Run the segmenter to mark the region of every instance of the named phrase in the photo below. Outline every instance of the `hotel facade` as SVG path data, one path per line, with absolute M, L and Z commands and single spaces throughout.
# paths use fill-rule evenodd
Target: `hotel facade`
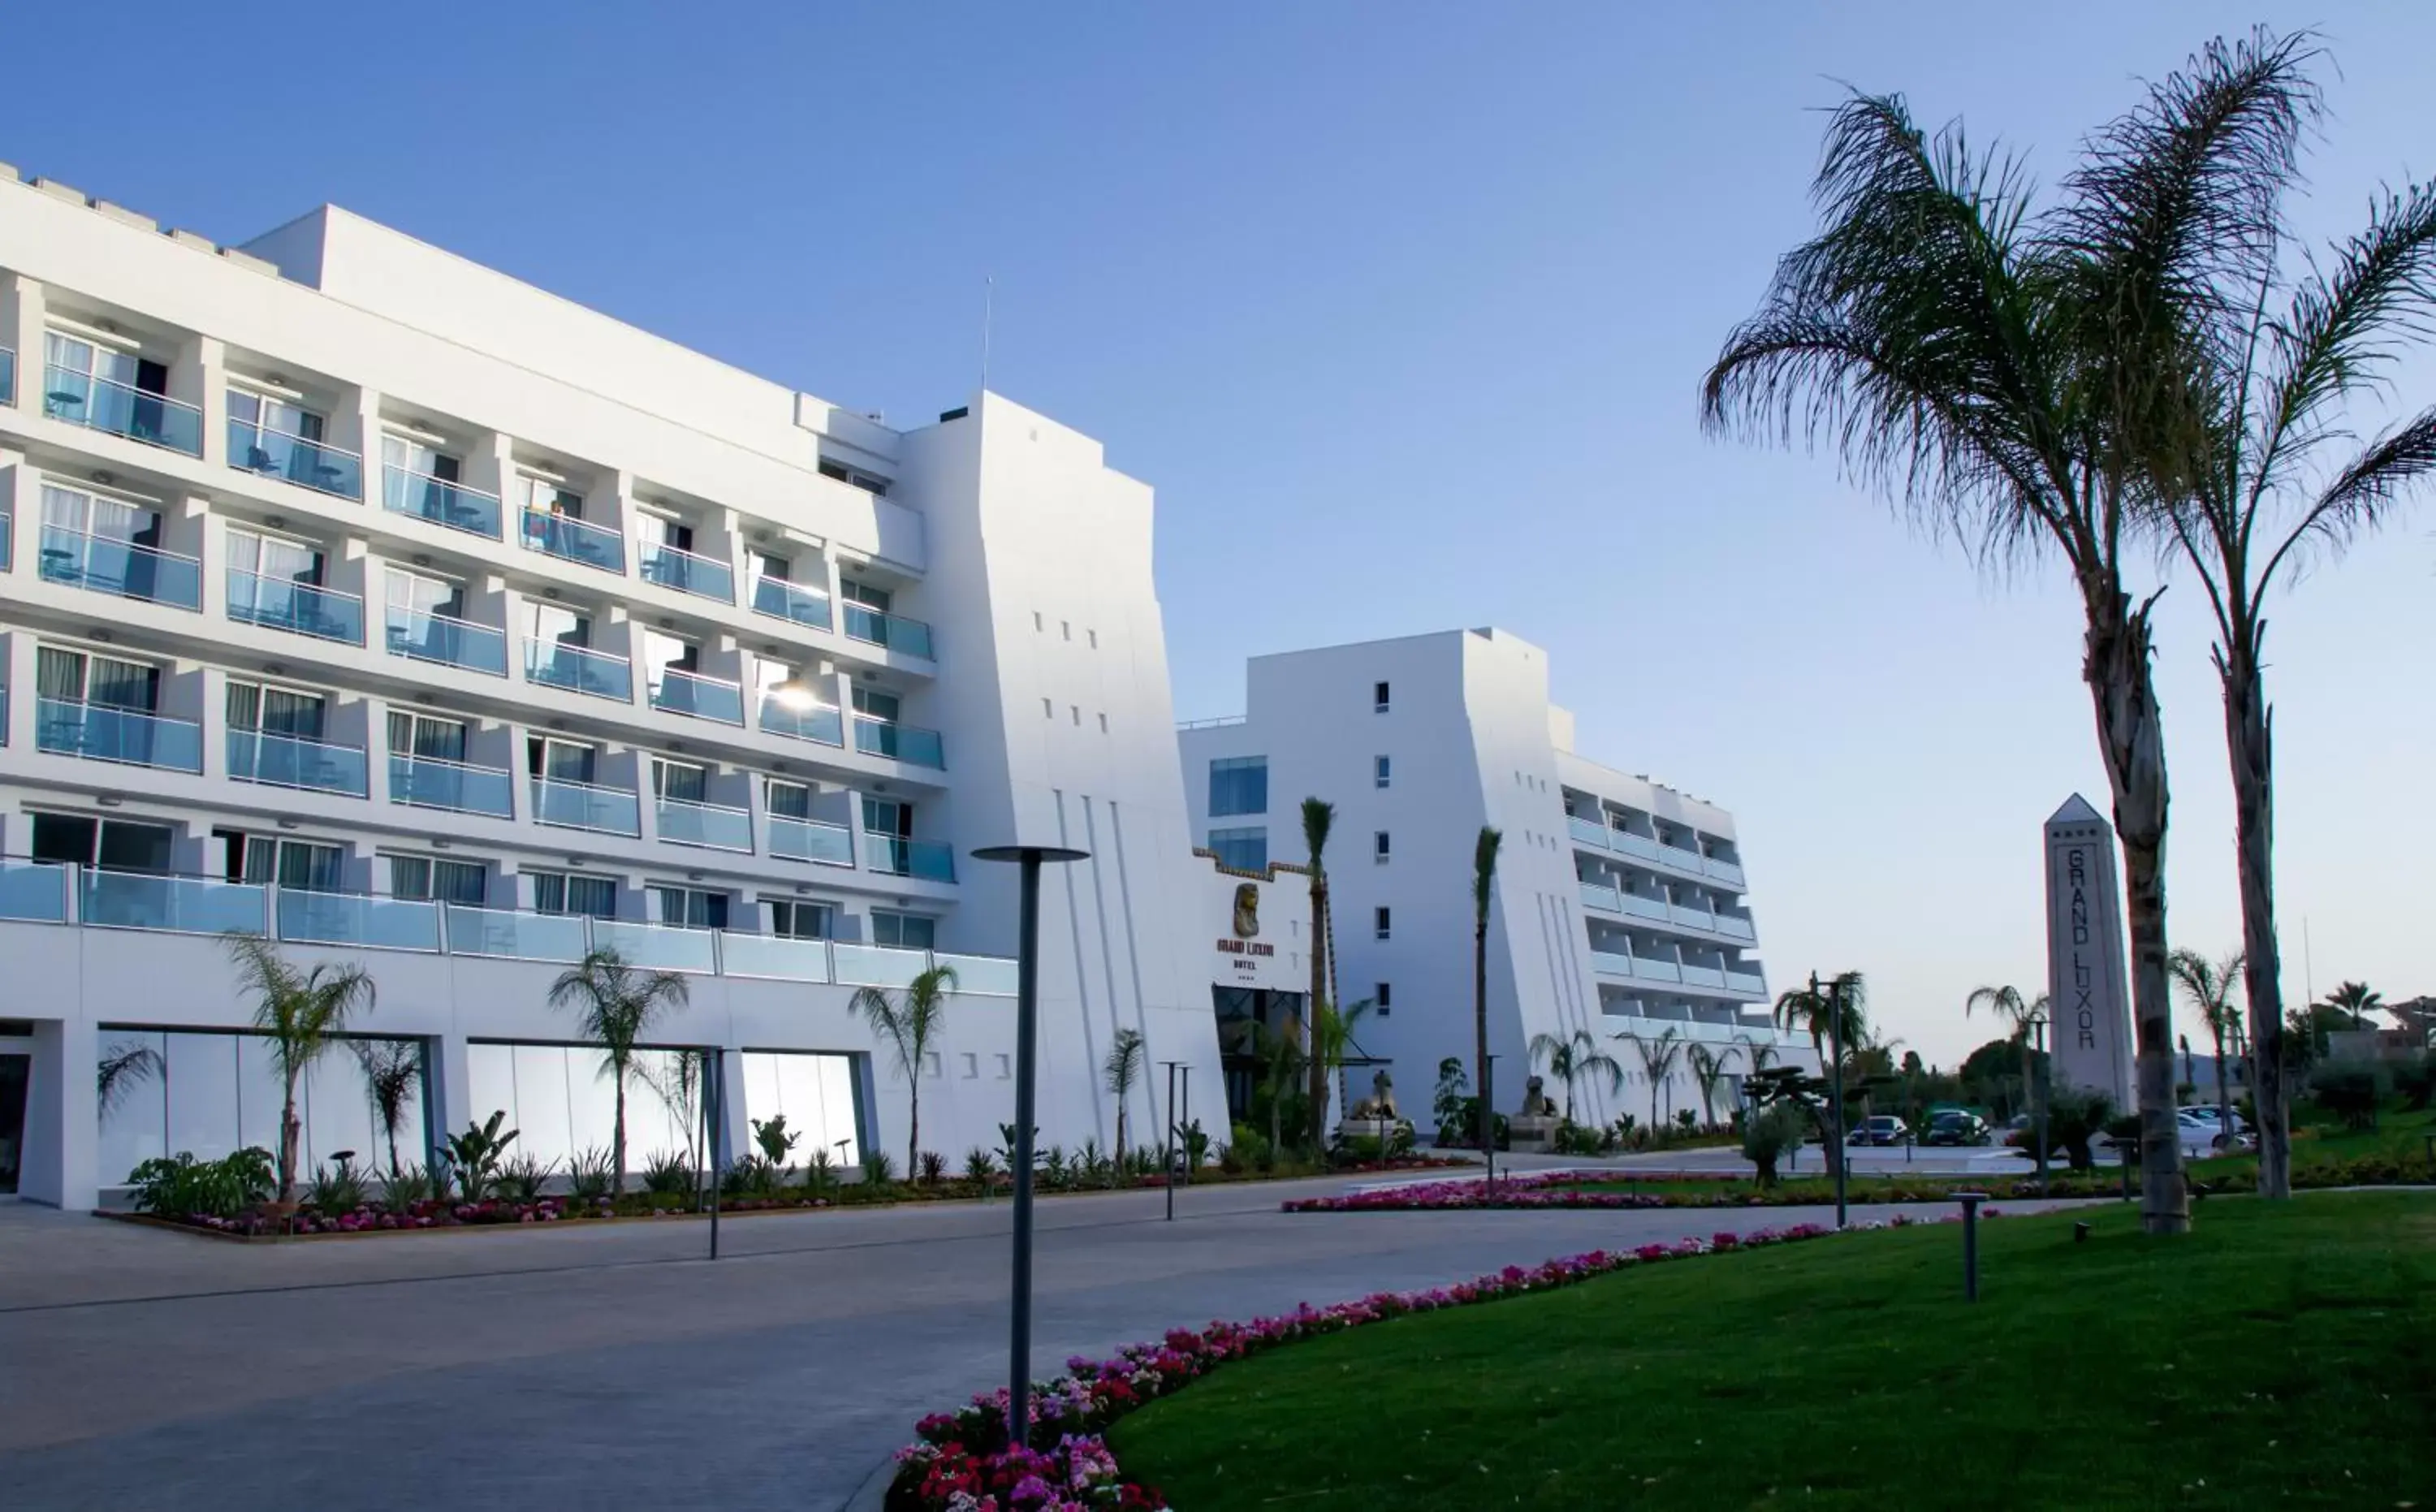
M 229 248 L 64 186 L 2 170 L 0 191 L 0 932 L 11 986 L 0 1008 L 0 1175 L 34 1200 L 87 1207 L 147 1156 L 275 1144 L 280 1097 L 221 936 L 266 934 L 296 962 L 365 965 L 378 998 L 352 1031 L 417 1045 L 426 1069 L 408 1140 L 416 1150 L 498 1109 L 540 1159 L 606 1143 L 608 1088 L 548 987 L 592 948 L 683 975 L 689 1001 L 653 1030 L 654 1054 L 717 1050 L 728 1149 L 774 1114 L 850 1166 L 873 1144 L 903 1160 L 908 1086 L 848 998 L 944 963 L 959 973 L 945 1036 L 921 1069 L 924 1143 L 957 1163 L 1012 1116 L 1015 874 L 968 853 L 1015 841 L 1089 851 L 1047 878 L 1042 923 L 1042 1138 L 1112 1141 L 1116 1112 L 1095 1071 L 1120 1028 L 1214 1082 L 1209 863 L 1192 856 L 1151 563 L 1152 491 L 1106 466 L 1100 443 L 991 392 L 909 430 L 746 374 L 330 206 Z M 323 1061 L 304 1088 L 306 1165 L 379 1144 L 354 1064 Z M 638 1091 L 634 1162 L 684 1135 Z M 96 1067 L 131 1051 L 142 1069 L 101 1104 Z M 1159 1125 L 1148 1086 L 1131 1121 Z
M 1591 1078 L 1575 1089 L 1578 1121 L 1600 1125 L 1626 1112 L 1646 1121 L 1654 1090 L 1662 1119 L 1703 1104 L 1685 1054 L 1653 1088 L 1632 1042 L 1702 1044 L 1727 1062 L 1714 1114 L 1723 1119 L 1756 1055 L 1815 1066 L 1809 1043 L 1773 1029 L 1737 829 L 1727 810 L 1641 776 L 1627 775 L 1575 752 L 1571 713 L 1550 704 L 1547 653 L 1510 634 L 1495 629 L 1459 631 L 1257 657 L 1248 662 L 1244 716 L 1190 722 L 1178 729 L 1194 833 L 1223 865 L 1247 872 L 1307 860 L 1298 809 L 1305 796 L 1330 801 L 1336 810 L 1326 861 L 1336 1000 L 1374 1004 L 1356 1034 L 1366 1054 L 1391 1068 L 1403 1113 L 1425 1124 L 1430 1092 L 1443 1058 L 1474 1059 L 1472 850 L 1483 824 L 1504 832 L 1488 929 L 1488 995 L 1495 1106 L 1505 1112 L 1521 1105 L 1534 1036 L 1588 1034 L 1627 1070 L 1621 1089 Z M 1262 1002 L 1220 984 L 1218 1015 L 1226 1019 L 1264 1017 Z M 1546 1093 L 1561 1104 L 1566 1090 L 1551 1078 Z

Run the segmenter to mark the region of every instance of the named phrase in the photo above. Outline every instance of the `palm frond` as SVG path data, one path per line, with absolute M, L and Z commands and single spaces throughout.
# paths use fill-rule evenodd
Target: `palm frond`
M 1306 797 L 1301 803 L 1299 811 L 1301 826 L 1311 867 L 1317 873 L 1323 866 L 1325 850 L 1331 835 L 1335 812 L 1333 805 L 1315 797 Z
M 2280 567 L 2311 545 L 2338 553 L 2358 536 L 2377 529 L 2411 489 L 2436 474 L 2436 408 L 2432 408 L 2373 442 L 2338 474 L 2268 561 L 2259 578 L 2262 584 L 2271 582 Z
M 1492 897 L 1494 878 L 1502 843 L 1502 831 L 1493 826 L 1483 826 L 1476 836 L 1471 889 L 1476 918 L 1485 919 Z
M 137 1040 L 114 1044 L 101 1055 L 96 1071 L 96 1099 L 99 1115 L 105 1119 L 138 1086 L 162 1074 L 166 1065 L 159 1049 Z

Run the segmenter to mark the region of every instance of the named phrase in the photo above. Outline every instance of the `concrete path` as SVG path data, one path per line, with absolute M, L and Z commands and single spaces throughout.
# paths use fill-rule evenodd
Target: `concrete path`
M 0 1206 L 0 1486 L 10 1507 L 218 1508 L 328 1501 L 360 1508 L 672 1506 L 842 1507 L 910 1434 L 914 1417 L 1000 1382 L 1005 1358 L 1007 1208 L 1003 1203 L 746 1217 L 722 1224 L 722 1260 L 702 1260 L 707 1226 L 694 1222 L 498 1230 L 273 1246 L 239 1245 L 20 1206 Z M 1175 1327 L 1455 1279 L 1584 1249 L 1821 1219 L 1817 1209 L 1282 1215 L 1281 1198 L 1345 1189 L 1334 1181 L 1203 1188 L 1182 1194 L 1172 1225 L 1156 1192 L 1045 1199 L 1040 1208 L 1035 1373 Z

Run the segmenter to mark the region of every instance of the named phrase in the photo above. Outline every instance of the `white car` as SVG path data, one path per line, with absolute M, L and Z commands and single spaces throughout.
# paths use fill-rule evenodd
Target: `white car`
M 2237 1132 L 2230 1142 L 2220 1135 L 2216 1108 L 2201 1110 L 2185 1108 L 2177 1111 L 2178 1135 L 2184 1155 L 2188 1158 L 2225 1153 L 2229 1144 L 2235 1149 L 2248 1148 L 2251 1144 L 2246 1133 Z M 2239 1132 L 2243 1128 L 2236 1115 L 2236 1129 Z

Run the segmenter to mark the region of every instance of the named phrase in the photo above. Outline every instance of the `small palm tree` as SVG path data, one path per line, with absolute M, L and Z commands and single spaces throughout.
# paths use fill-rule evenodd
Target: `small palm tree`
M 2236 951 L 2215 964 L 2196 951 L 2184 948 L 2176 950 L 2169 959 L 2169 969 L 2188 1002 L 2201 1013 L 2214 1045 L 2220 1135 L 2224 1137 L 2230 1149 L 2234 1126 L 2225 1066 L 2227 1040 L 2235 1036 L 2243 1011 L 2234 999 L 2242 986 L 2245 965 L 2242 953 Z
M 2323 999 L 2323 1005 L 2338 1011 L 2349 1017 L 2348 1029 L 2358 1030 L 2369 1027 L 2366 1015 L 2382 1010 L 2382 995 L 2363 982 L 2346 981 L 2329 992 Z
M 360 966 L 322 964 L 303 972 L 285 960 L 273 946 L 256 935 L 232 934 L 227 943 L 239 973 L 240 990 L 255 998 L 254 1027 L 270 1041 L 272 1056 L 283 1084 L 283 1104 L 277 1162 L 278 1203 L 292 1203 L 302 1130 L 296 1108 L 297 1085 L 315 1063 L 334 1048 L 346 1022 L 357 1010 L 371 1011 L 376 999 L 374 981 Z
M 397 1176 L 401 1170 L 397 1148 L 397 1132 L 405 1121 L 407 1108 L 417 1096 L 424 1069 L 421 1047 L 409 1040 L 364 1038 L 348 1042 L 365 1080 L 368 1099 L 386 1143 L 391 1175 Z
M 1267 1100 L 1269 1150 L 1272 1165 L 1278 1157 L 1282 1132 L 1281 1114 L 1283 1099 L 1297 1087 L 1303 1071 L 1302 1031 L 1294 1021 L 1274 1029 L 1251 1019 L 1243 1019 L 1236 1021 L 1232 1036 L 1235 1052 L 1252 1055 L 1259 1061 L 1258 1092 Z
M 1669 1028 L 1654 1039 L 1636 1034 L 1618 1034 L 1616 1038 L 1629 1041 L 1634 1045 L 1650 1090 L 1649 1125 L 1654 1134 L 1662 1127 L 1659 1107 L 1660 1089 L 1669 1083 L 1682 1053 L 1683 1043 L 1677 1029 Z
M 1965 1000 L 1966 1017 L 1985 1007 L 2011 1024 L 2012 1037 L 2021 1049 L 2025 1097 L 2035 1113 L 2038 1096 L 2033 1077 L 2031 1025 L 2047 1017 L 2048 999 L 2044 993 L 2028 999 L 2017 989 L 2009 984 L 1983 986 L 1974 990 Z
M 1741 1047 L 1749 1058 L 1752 1074 L 1756 1074 L 1768 1069 L 1770 1064 L 1781 1059 L 1781 1053 L 1772 1043 L 1747 1036 L 1740 1041 Z
M 1326 1099 L 1331 1077 L 1338 1075 L 1356 1048 L 1353 1032 L 1356 1025 L 1370 1014 L 1375 1004 L 1366 998 L 1340 1009 L 1334 1004 L 1321 1002 L 1312 1027 L 1312 1058 L 1319 1069 L 1318 1083 Z M 1324 1130 L 1328 1108 L 1323 1104 L 1318 1121 Z
M 1334 806 L 1315 797 L 1306 797 L 1300 805 L 1300 820 L 1308 856 L 1312 930 L 1309 1001 L 1313 1009 L 1312 1028 L 1316 1026 L 1316 1010 L 1329 999 L 1331 976 L 1328 958 L 1331 938 L 1329 883 L 1324 865 L 1324 851 L 1332 831 Z M 1325 1140 L 1326 1070 L 1318 1056 L 1307 1053 L 1310 1146 L 1318 1150 Z
M 1474 912 L 1475 1085 L 1480 1090 L 1478 1112 L 1480 1148 L 1493 1162 L 1493 1111 L 1491 1106 L 1487 998 L 1487 959 L 1489 913 L 1503 832 L 1492 826 L 1483 825 L 1476 838 L 1470 890 Z
M 1860 971 L 1846 971 L 1822 986 L 1816 982 L 1779 995 L 1772 1016 L 1779 1028 L 1807 1034 L 1823 1067 L 1827 1066 L 1829 1041 L 1839 1043 L 1847 1055 L 1867 1041 L 1865 981 Z
M 1609 1084 L 1610 1095 L 1621 1088 L 1624 1073 L 1620 1064 L 1598 1048 L 1595 1038 L 1586 1030 L 1575 1030 L 1568 1039 L 1543 1034 L 1534 1035 L 1527 1048 L 1534 1062 L 1544 1064 L 1548 1073 L 1558 1078 L 1565 1086 L 1565 1122 L 1574 1122 L 1575 1083 L 1593 1076 L 1603 1076 Z
M 1141 1077 L 1146 1062 L 1146 1044 L 1140 1031 L 1129 1027 L 1119 1029 L 1113 1037 L 1104 1068 L 1105 1086 L 1117 1103 L 1115 1157 L 1122 1168 L 1128 1151 L 1128 1104 L 1130 1094 Z
M 894 995 L 884 988 L 869 985 L 859 988 L 848 1002 L 849 1013 L 866 1017 L 889 1043 L 911 1089 L 907 1172 L 919 1169 L 919 1091 L 922 1072 L 932 1042 L 944 1033 L 948 995 L 957 987 L 957 975 L 952 965 L 939 965 L 917 974 L 901 993 Z
M 1738 1051 L 1731 1046 L 1717 1051 L 1703 1044 L 1693 1044 L 1688 1051 L 1689 1065 L 1698 1086 L 1702 1101 L 1704 1122 L 1712 1126 L 1715 1123 L 1714 1107 L 1716 1095 L 1729 1072 L 1729 1065 Z
M 621 1193 L 627 1167 L 626 1096 L 637 1044 L 664 1014 L 687 1006 L 690 992 L 684 977 L 670 971 L 643 971 L 629 965 L 616 948 L 601 947 L 594 950 L 554 981 L 548 997 L 551 1007 L 572 1009 L 578 1016 L 579 1033 L 600 1047 L 600 1074 L 614 1082 L 614 1117 L 612 1149 L 613 1193 Z

